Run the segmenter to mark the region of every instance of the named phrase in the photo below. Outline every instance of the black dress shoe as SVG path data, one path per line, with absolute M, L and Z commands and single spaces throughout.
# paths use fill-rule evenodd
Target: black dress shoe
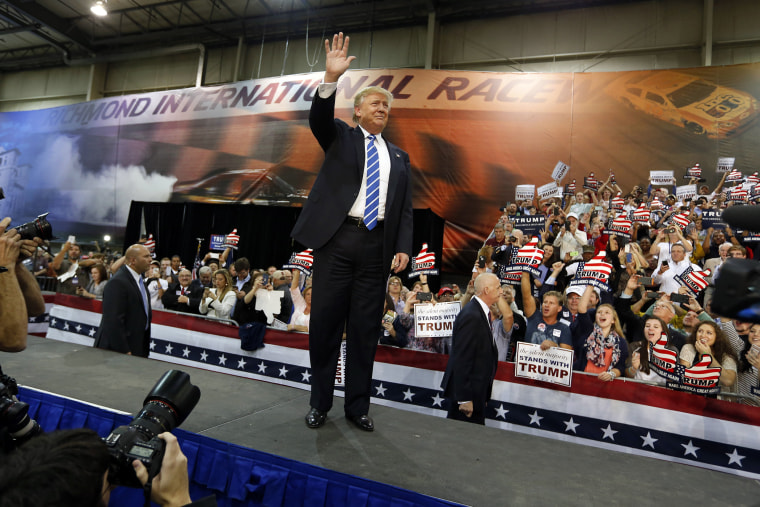
M 370 432 L 374 431 L 374 425 L 372 419 L 366 415 L 354 416 L 350 416 L 346 415 L 346 418 L 350 421 L 356 426 L 362 430 Z
M 321 411 L 315 408 L 311 408 L 305 418 L 306 423 L 309 428 L 315 429 L 320 427 L 324 425 L 326 421 L 327 416 L 327 412 Z

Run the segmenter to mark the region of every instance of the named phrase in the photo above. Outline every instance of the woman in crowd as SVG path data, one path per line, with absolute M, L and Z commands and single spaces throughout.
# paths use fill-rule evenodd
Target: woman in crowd
M 388 282 L 387 292 L 394 302 L 394 312 L 399 313 L 403 310 L 405 303 L 406 290 L 403 285 L 401 279 L 397 276 L 391 276 Z
M 755 396 L 754 404 L 747 400 L 741 400 L 744 403 L 760 405 L 760 396 L 751 392 L 753 388 L 760 386 L 760 323 L 754 323 L 750 328 L 748 338 L 740 355 L 738 369 L 738 388 L 739 394 L 747 396 Z
M 398 312 L 396 312 L 393 300 L 389 294 L 386 293 L 384 311 L 382 321 L 382 328 L 379 343 L 385 345 L 390 345 L 403 348 L 407 346 L 407 333 L 405 327 L 401 325 Z
M 292 272 L 292 280 L 290 290 L 294 308 L 294 312 L 288 325 L 288 331 L 308 332 L 309 328 L 312 296 L 312 290 L 311 286 L 304 287 L 303 294 L 300 290 L 300 271 L 295 268 Z
M 82 286 L 77 287 L 77 294 L 84 297 L 92 299 L 102 299 L 105 286 L 107 282 L 107 272 L 105 266 L 99 263 L 92 266 L 91 271 L 90 282 L 86 288 L 80 287 Z
M 686 338 L 686 343 L 682 348 L 679 355 L 679 363 L 688 367 L 692 366 L 699 361 L 702 355 L 707 354 L 712 358 L 710 367 L 718 367 L 722 368 L 719 383 L 721 387 L 732 388 L 735 384 L 737 376 L 737 360 L 729 341 L 720 327 L 714 321 L 705 321 L 700 323 L 692 333 Z
M 578 314 L 577 318 L 581 320 L 573 333 L 580 333 L 586 337 L 582 350 L 576 351 L 577 359 L 575 365 L 576 369 L 597 375 L 598 380 L 611 381 L 622 375 L 625 363 L 628 357 L 628 345 L 623 333 L 618 317 L 613 307 L 608 304 L 601 304 L 596 311 L 593 326 L 587 312 L 594 288 L 588 284 L 578 305 Z M 573 343 L 577 342 L 574 335 Z
M 430 301 L 422 302 L 417 299 L 417 292 L 411 291 L 408 294 L 404 309 L 398 315 L 398 321 L 402 329 L 407 334 L 407 348 L 414 350 L 418 350 L 430 352 L 439 352 L 439 345 L 440 339 L 436 338 L 420 337 L 416 337 L 415 326 L 414 308 L 416 304 L 434 304 Z
M 636 342 L 630 344 L 630 366 L 626 369 L 625 373 L 627 377 L 652 383 L 659 385 L 665 385 L 666 379 L 658 374 L 654 369 L 650 368 L 651 346 L 658 341 L 663 334 L 667 335 L 667 327 L 663 320 L 658 317 L 652 315 L 645 318 L 644 323 L 644 332 L 645 340 Z M 672 350 L 676 351 L 675 347 Z
M 236 293 L 233 289 L 232 279 L 228 270 L 224 269 L 219 269 L 214 274 L 214 282 L 215 288 L 205 288 L 203 296 L 199 307 L 200 313 L 206 315 L 224 319 L 229 319 L 236 302 Z

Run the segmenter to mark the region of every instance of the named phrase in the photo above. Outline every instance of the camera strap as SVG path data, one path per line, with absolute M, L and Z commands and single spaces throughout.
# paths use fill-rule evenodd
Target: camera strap
M 143 487 L 144 497 L 144 507 L 150 507 L 150 500 L 152 488 L 152 478 L 149 478 L 149 479 Z

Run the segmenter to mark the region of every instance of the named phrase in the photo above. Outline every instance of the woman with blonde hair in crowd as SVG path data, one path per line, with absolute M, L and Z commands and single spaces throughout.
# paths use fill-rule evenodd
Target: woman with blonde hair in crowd
M 578 305 L 578 317 L 580 321 L 574 332 L 586 337 L 581 350 L 576 350 L 575 370 L 596 374 L 598 379 L 604 381 L 611 381 L 623 374 L 626 361 L 628 357 L 628 344 L 623 334 L 621 325 L 617 314 L 612 305 L 606 304 L 599 305 L 596 310 L 593 325 L 587 312 L 594 287 L 588 284 Z M 573 343 L 577 342 L 574 336 Z
M 387 294 L 390 296 L 394 303 L 394 309 L 396 313 L 400 313 L 403 309 L 405 305 L 407 291 L 403 285 L 399 276 L 391 276 L 388 281 L 387 290 Z
M 228 270 L 224 269 L 219 269 L 214 274 L 214 282 L 215 288 L 205 288 L 199 308 L 201 314 L 224 319 L 229 319 L 236 302 L 236 292 L 233 288 L 233 284 L 231 276 Z
M 721 367 L 721 373 L 719 383 L 722 388 L 733 388 L 737 378 L 737 364 L 738 360 L 733 352 L 731 344 L 721 328 L 714 321 L 702 321 L 686 339 L 686 343 L 682 348 L 679 355 L 679 363 L 688 367 L 692 366 L 698 362 L 703 354 L 711 356 L 711 367 Z

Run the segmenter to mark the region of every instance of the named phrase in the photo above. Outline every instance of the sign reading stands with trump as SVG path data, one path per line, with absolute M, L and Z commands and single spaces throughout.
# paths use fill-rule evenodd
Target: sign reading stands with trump
M 439 302 L 435 304 L 416 304 L 414 308 L 415 320 L 415 336 L 420 337 L 448 337 L 452 335 L 454 322 L 461 308 L 460 301 L 452 302 Z
M 573 350 L 554 347 L 545 351 L 541 349 L 540 345 L 523 342 L 518 342 L 515 357 L 515 376 L 571 387 L 572 376 Z

